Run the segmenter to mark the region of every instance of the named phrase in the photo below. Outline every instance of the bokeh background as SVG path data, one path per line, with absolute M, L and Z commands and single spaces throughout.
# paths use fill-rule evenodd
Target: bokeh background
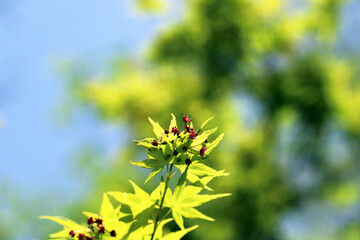
M 48 234 L 61 228 L 54 223 L 37 219 L 38 215 L 62 215 L 81 222 L 86 220 L 80 213 L 85 210 L 97 211 L 103 192 L 111 190 L 130 191 L 129 178 L 141 185 L 147 173 L 127 163 L 142 159 L 144 153 L 130 142 L 151 135 L 147 115 L 166 125 L 171 112 L 179 117 L 184 113 L 192 115 L 196 125 L 211 116 L 216 116 L 211 124 L 227 135 L 213 156 L 212 166 L 231 172 L 230 176 L 214 181 L 213 188 L 220 192 L 232 192 L 232 196 L 204 206 L 203 210 L 217 222 L 190 221 L 186 224 L 200 223 L 200 228 L 188 235 L 185 239 L 238 240 L 360 240 L 360 44 L 360 1 L 352 0 L 109 0 L 100 1 L 78 0 L 0 0 L 0 11 L 0 239 L 47 239 Z M 153 179 L 146 188 L 150 189 L 157 182 Z

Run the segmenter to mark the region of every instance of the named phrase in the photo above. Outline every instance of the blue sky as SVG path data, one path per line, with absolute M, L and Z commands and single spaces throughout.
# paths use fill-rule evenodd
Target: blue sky
M 77 0 L 0 0 L 0 118 L 3 125 L 0 129 L 0 191 L 2 195 L 0 199 L 0 216 L 7 216 L 9 221 L 17 215 L 7 207 L 17 199 L 25 206 L 33 204 L 39 206 L 39 198 L 55 192 L 61 196 L 65 196 L 65 202 L 72 200 L 71 194 L 81 189 L 81 183 L 72 170 L 74 155 L 83 144 L 87 142 L 106 147 L 104 151 L 111 152 L 123 139 L 119 127 L 105 125 L 84 113 L 78 114 L 66 124 L 57 124 L 58 111 L 65 97 L 65 87 L 57 67 L 63 62 L 80 60 L 91 64 L 97 70 L 101 70 L 111 58 L 120 53 L 133 54 L 140 54 L 150 39 L 165 25 L 176 18 L 176 14 L 170 13 L 153 17 L 142 15 L 135 11 L 130 0 L 105 0 L 99 1 Z M 52 202 L 40 203 L 43 212 L 36 214 L 54 213 L 48 212 Z M 31 225 L 19 231 L 28 236 L 36 236 L 36 233 L 31 233 Z M 27 216 L 32 223 L 25 223 L 26 225 L 39 224 L 35 216 Z M 24 235 L 20 234 L 17 239 L 23 239 Z
M 72 0 L 34 0 L 30 1 L 22 0 L 7 0 L 0 3 L 0 114 L 4 126 L 0 129 L 0 150 L 1 156 L 0 181 L 7 180 L 25 187 L 30 185 L 45 189 L 48 185 L 59 187 L 64 183 L 60 179 L 66 178 L 66 169 L 64 162 L 79 145 L 85 139 L 99 138 L 104 141 L 112 141 L 116 139 L 109 128 L 95 128 L 93 124 L 98 124 L 95 120 L 84 117 L 66 126 L 56 125 L 54 120 L 57 108 L 63 99 L 64 89 L 57 67 L 62 61 L 80 58 L 90 62 L 104 63 L 118 51 L 122 50 L 128 53 L 138 52 L 168 18 L 168 16 L 151 18 L 143 16 L 137 16 L 128 1 L 108 0 L 104 1 Z

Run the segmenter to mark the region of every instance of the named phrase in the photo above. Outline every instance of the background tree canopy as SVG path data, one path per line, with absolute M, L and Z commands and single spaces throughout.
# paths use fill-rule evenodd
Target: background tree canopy
M 213 164 L 232 173 L 228 179 L 216 182 L 224 192 L 232 192 L 233 196 L 220 205 L 208 205 L 207 211 L 217 219 L 216 223 L 203 223 L 200 229 L 191 233 L 191 239 L 350 239 L 358 239 L 360 235 L 359 229 L 360 175 L 359 171 L 360 109 L 360 89 L 356 62 L 339 51 L 338 27 L 345 2 L 338 0 L 325 1 L 317 0 L 306 1 L 188 0 L 181 19 L 160 32 L 151 43 L 144 57 L 136 59 L 126 57 L 114 62 L 108 75 L 99 79 L 76 76 L 76 68 L 69 69 L 70 77 L 76 84 L 72 95 L 83 104 L 91 106 L 100 118 L 125 127 L 132 138 L 137 139 L 148 135 L 146 115 L 166 123 L 169 112 L 190 114 L 200 122 L 210 116 L 215 116 L 221 130 L 227 134 L 214 159 Z M 119 157 L 113 161 L 114 167 L 101 174 L 93 169 L 96 178 L 100 178 L 94 189 L 94 196 L 113 187 L 112 182 L 122 185 L 129 174 L 128 160 L 139 159 L 138 152 L 129 141 L 128 145 L 119 150 Z M 143 177 L 141 172 L 131 172 L 132 176 Z M 141 6 L 152 1 L 139 1 Z
M 218 220 L 214 223 L 202 223 L 202 227 L 190 235 L 192 239 L 358 239 L 360 235 L 359 228 L 359 172 L 360 108 L 360 91 L 357 67 L 352 59 L 344 57 L 338 49 L 337 31 L 344 2 L 335 0 L 327 1 L 316 0 L 296 2 L 292 1 L 204 0 L 193 1 L 188 0 L 184 14 L 179 21 L 169 26 L 158 34 L 141 59 L 124 58 L 114 63 L 109 74 L 102 79 L 77 78 L 70 74 L 75 82 L 74 96 L 83 103 L 94 108 L 101 119 L 126 126 L 132 139 L 148 136 L 146 116 L 151 116 L 166 123 L 169 112 L 190 114 L 200 122 L 210 116 L 215 116 L 222 132 L 228 133 L 212 163 L 231 172 L 230 178 L 216 182 L 223 191 L 233 193 L 233 197 L 224 199 L 225 203 L 220 205 L 208 205 L 208 212 Z M 94 187 L 94 196 L 111 188 L 108 183 L 123 183 L 129 172 L 128 160 L 139 159 L 138 152 L 130 143 L 119 151 L 119 157 L 113 161 L 114 167 L 102 174 L 94 175 L 102 180 Z M 291 221 L 300 221 L 304 229 L 294 227 L 286 228 Z M 142 172 L 130 172 L 139 175 L 143 178 Z
M 191 115 L 198 125 L 212 115 L 217 119 L 208 126 L 217 125 L 226 135 L 212 159 L 212 165 L 231 173 L 229 177 L 217 180 L 214 189 L 232 193 L 231 197 L 222 200 L 222 204 L 211 203 L 203 210 L 216 219 L 216 222 L 201 222 L 200 228 L 186 236 L 186 239 L 204 239 L 221 240 L 336 239 L 355 240 L 360 238 L 360 98 L 360 87 L 357 54 L 352 55 L 343 47 L 338 30 L 343 18 L 343 9 L 356 1 L 328 0 L 286 1 L 280 0 L 185 0 L 183 13 L 179 20 L 162 29 L 154 38 L 140 57 L 120 56 L 111 63 L 105 76 L 93 76 L 76 63 L 65 68 L 69 92 L 68 101 L 91 110 L 97 118 L 104 122 L 121 126 L 126 144 L 120 146 L 108 162 L 105 156 L 94 155 L 92 150 L 85 151 L 78 161 L 84 175 L 90 176 L 88 193 L 78 202 L 68 207 L 67 213 L 61 214 L 76 220 L 84 220 L 80 214 L 82 210 L 97 210 L 103 192 L 113 190 L 128 191 L 128 179 L 143 181 L 147 177 L 145 173 L 133 167 L 128 162 L 142 159 L 142 154 L 130 140 L 143 138 L 151 134 L 146 116 L 156 119 L 162 124 L 167 123 L 172 112 L 178 117 L 185 113 Z M 143 14 L 156 14 L 166 10 L 171 1 L 159 0 L 136 0 Z M 44 230 L 45 235 L 52 231 Z

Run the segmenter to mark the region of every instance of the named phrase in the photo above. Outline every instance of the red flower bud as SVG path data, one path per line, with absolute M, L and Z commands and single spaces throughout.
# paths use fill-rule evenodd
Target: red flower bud
M 191 122 L 192 120 L 189 116 L 185 115 L 183 115 L 183 120 L 186 124 L 186 122 Z
M 160 143 L 156 140 L 154 140 L 150 143 L 154 146 L 157 147 L 159 144 Z
M 90 219 L 89 217 L 87 221 L 88 225 L 89 225 L 93 223 L 94 223 L 94 221 L 93 217 L 90 217 Z
M 76 233 L 75 232 L 74 230 L 71 230 L 69 233 L 70 236 L 73 237 L 74 237 Z
M 99 226 L 98 234 L 99 233 L 105 233 L 105 227 L 101 225 L 102 226 Z
M 197 137 L 198 133 L 193 131 L 191 131 L 189 137 L 189 138 L 194 139 Z
M 165 134 L 168 134 L 169 132 L 169 130 L 165 129 Z
M 192 162 L 190 159 L 186 159 L 185 162 L 188 167 Z
M 175 134 L 179 135 L 180 133 L 180 131 L 176 128 L 178 127 L 173 127 L 171 132 L 175 133 L 174 134 L 175 136 Z
M 204 142 L 204 143 L 208 143 L 209 142 L 207 138 Z
M 116 235 L 117 235 L 115 230 L 112 230 L 110 233 L 110 234 L 112 237 L 116 237 Z
M 103 220 L 99 218 L 96 218 L 95 223 L 98 223 L 96 224 L 101 225 L 103 222 Z
M 78 236 L 78 239 L 80 240 L 84 240 L 85 236 L 85 234 L 84 233 L 80 233 Z
M 202 158 L 203 157 L 205 156 L 205 151 L 207 151 L 207 148 L 206 147 L 202 147 L 200 150 L 200 154 Z

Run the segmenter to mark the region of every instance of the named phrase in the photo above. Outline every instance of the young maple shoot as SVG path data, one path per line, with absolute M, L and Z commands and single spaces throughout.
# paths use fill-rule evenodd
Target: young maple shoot
M 149 194 L 137 186 L 134 182 L 130 181 L 134 189 L 134 193 L 120 192 L 113 191 L 104 193 L 99 214 L 88 212 L 82 212 L 87 218 L 86 224 L 79 224 L 63 217 L 41 216 L 42 219 L 49 219 L 61 225 L 65 228 L 57 233 L 50 234 L 50 239 L 106 240 L 116 239 L 121 240 L 179 240 L 185 235 L 199 226 L 193 226 L 185 229 L 183 218 L 195 218 L 213 221 L 215 220 L 195 209 L 207 201 L 231 195 L 227 193 L 221 194 L 199 194 L 203 190 L 213 191 L 207 184 L 216 177 L 229 175 L 224 170 L 218 171 L 205 164 L 211 153 L 223 138 L 224 134 L 220 134 L 214 141 L 209 142 L 208 137 L 215 132 L 216 128 L 204 132 L 203 129 L 210 118 L 204 122 L 198 130 L 194 131 L 192 120 L 189 116 L 183 115 L 182 118 L 184 126 L 183 131 L 179 130 L 175 117 L 172 113 L 172 119 L 168 129 L 163 129 L 158 122 L 154 122 L 149 116 L 149 120 L 152 125 L 156 138 L 148 138 L 138 141 L 133 141 L 138 145 L 144 147 L 148 158 L 131 164 L 152 170 L 145 182 L 146 183 L 165 169 L 166 173 L 161 179 L 158 187 Z M 181 230 L 165 234 L 163 230 L 165 225 L 174 220 Z M 181 175 L 173 191 L 169 186 L 170 182 L 179 171 Z M 118 203 L 114 206 L 110 199 L 111 198 Z M 168 217 L 171 212 L 172 218 Z

